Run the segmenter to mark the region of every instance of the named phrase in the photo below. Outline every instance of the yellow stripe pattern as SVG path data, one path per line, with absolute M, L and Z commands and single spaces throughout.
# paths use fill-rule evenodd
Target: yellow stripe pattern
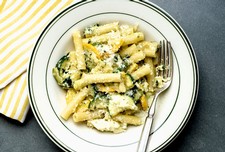
M 26 83 L 26 70 L 28 65 L 28 61 L 36 41 L 43 29 L 56 14 L 63 9 L 71 4 L 76 2 L 76 0 L 17 0 L 19 1 L 11 0 L 0 0 L 0 66 L 0 113 L 17 120 L 23 122 L 29 108 L 29 104 L 27 96 Z
M 16 79 L 8 85 L 2 90 L 0 92 L 0 113 L 1 113 L 9 117 L 17 120 L 21 122 L 23 122 L 28 111 L 29 107 L 29 103 L 27 95 L 26 75 L 26 74 L 27 73 L 24 73 L 21 75 Z M 19 87 L 20 89 L 20 90 L 18 89 Z

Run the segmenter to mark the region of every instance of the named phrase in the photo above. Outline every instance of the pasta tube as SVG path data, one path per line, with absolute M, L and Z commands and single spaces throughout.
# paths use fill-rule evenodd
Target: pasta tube
M 104 114 L 103 116 L 104 112 L 105 114 L 104 110 L 99 110 L 95 111 L 90 111 L 78 112 L 73 114 L 73 121 L 76 122 L 80 122 L 88 120 L 96 119 L 101 118 L 103 118 Z
M 77 67 L 79 70 L 83 70 L 86 69 L 85 57 L 83 47 L 81 36 L 80 31 L 76 30 L 75 30 L 73 34 L 73 40 L 76 53 L 77 63 Z
M 126 48 L 121 50 L 119 53 L 121 57 L 130 56 L 135 53 L 136 53 L 138 49 L 137 50 L 137 46 L 134 44 L 132 44 L 132 45 Z
M 118 121 L 122 123 L 124 123 L 134 125 L 141 125 L 142 123 L 142 121 L 139 117 L 130 115 L 125 115 L 119 114 L 115 116 L 114 115 L 113 120 Z
M 75 81 L 73 86 L 75 90 L 78 90 L 90 84 L 96 83 L 100 83 L 115 82 L 120 82 L 122 81 L 121 74 L 119 73 L 106 73 L 102 74 L 87 74 L 82 78 L 79 80 Z
M 81 91 L 74 95 L 73 100 L 69 102 L 62 112 L 61 115 L 62 118 L 66 120 L 70 117 L 71 114 L 75 112 L 76 108 L 80 102 L 84 100 L 87 95 L 89 91 L 89 89 L 87 88 L 82 89 Z
M 89 27 L 86 29 L 85 30 L 85 37 L 89 37 L 97 35 L 101 35 L 109 32 L 118 30 L 119 28 L 119 22 L 112 22 L 114 23 L 103 24 L 105 25 L 95 26 Z
M 124 42 L 122 46 L 125 46 L 131 44 L 138 43 L 140 41 L 144 40 L 144 34 L 141 32 L 137 32 L 130 35 L 126 35 L 128 36 L 123 37 Z
M 143 77 L 147 75 L 151 72 L 151 69 L 149 65 L 147 64 L 146 64 L 142 66 L 137 70 L 132 73 L 131 76 L 136 80 L 141 79 L 139 78 Z
M 145 53 L 143 51 L 139 51 L 139 52 L 133 54 L 129 59 L 131 62 L 137 63 L 142 60 L 145 59 Z

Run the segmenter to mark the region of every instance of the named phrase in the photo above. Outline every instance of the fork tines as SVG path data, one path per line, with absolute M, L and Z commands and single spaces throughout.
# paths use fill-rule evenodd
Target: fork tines
M 172 70 L 171 68 L 173 67 L 172 58 L 172 52 L 171 43 L 169 41 L 165 40 L 161 41 L 160 42 L 160 61 L 159 65 L 162 66 L 162 69 L 160 73 L 158 74 L 161 76 L 166 79 L 167 78 L 172 77 Z

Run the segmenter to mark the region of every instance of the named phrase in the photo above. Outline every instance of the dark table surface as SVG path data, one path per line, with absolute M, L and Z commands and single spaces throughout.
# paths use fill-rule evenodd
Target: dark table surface
M 224 82 L 225 74 L 225 49 L 225 0 L 150 0 L 168 12 L 182 27 L 188 36 L 194 48 L 197 58 L 199 67 L 200 79 L 199 93 L 195 108 L 189 122 L 181 133 L 164 151 L 169 152 L 173 151 L 178 152 L 225 152 L 225 96 L 225 80 Z M 61 151 L 44 133 L 38 124 L 31 110 L 30 109 L 26 121 L 22 124 L 16 121 L 10 119 L 0 114 L 0 151 L 7 152 L 54 152 Z

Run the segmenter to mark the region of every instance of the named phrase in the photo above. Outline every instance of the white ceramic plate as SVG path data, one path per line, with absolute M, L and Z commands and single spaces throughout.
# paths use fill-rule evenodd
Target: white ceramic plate
M 134 24 L 139 23 L 139 30 L 144 32 L 147 40 L 154 40 L 158 41 L 165 39 L 171 41 L 173 49 L 174 65 L 174 76 L 172 86 L 164 93 L 160 95 L 158 103 L 150 142 L 148 147 L 148 151 L 156 151 L 161 150 L 167 146 L 181 131 L 187 122 L 193 110 L 197 96 L 198 86 L 198 70 L 197 63 L 194 52 L 190 42 L 184 32 L 175 20 L 163 10 L 154 4 L 141 1 L 118 0 L 108 1 L 98 0 L 94 1 L 90 0 L 78 3 L 66 9 L 53 19 L 40 36 L 36 44 L 30 60 L 28 72 L 29 97 L 31 107 L 36 118 L 42 128 L 52 141 L 65 151 L 71 151 L 84 152 L 88 151 L 97 152 L 132 152 L 136 151 L 137 144 L 141 133 L 142 126 L 134 127 L 129 127 L 127 131 L 120 134 L 102 133 L 82 125 L 74 124 L 72 120 L 66 121 L 62 120 L 59 115 L 65 105 L 65 93 L 56 83 L 52 75 L 52 69 L 60 58 L 67 52 L 73 48 L 72 37 L 71 37 L 74 27 L 81 30 L 87 26 L 96 23 L 106 23 L 114 21 L 118 21 L 121 23 Z

